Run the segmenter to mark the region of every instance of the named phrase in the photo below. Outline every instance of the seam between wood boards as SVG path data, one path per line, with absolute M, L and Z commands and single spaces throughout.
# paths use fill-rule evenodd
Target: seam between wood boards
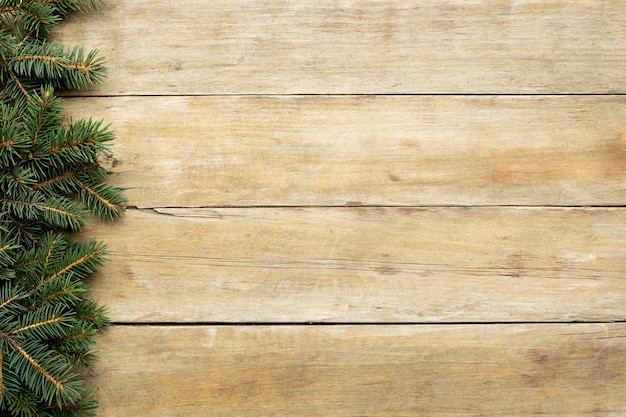
M 205 210 L 218 209 L 224 210 L 235 209 L 257 209 L 261 210 L 266 209 L 369 209 L 404 209 L 408 208 L 423 209 L 448 209 L 463 208 L 486 209 L 497 209 L 497 208 L 510 209 L 587 209 L 591 210 L 596 209 L 600 210 L 607 209 L 625 209 L 626 205 L 236 205 L 220 206 L 216 205 L 214 206 L 172 206 L 144 207 L 128 206 L 127 210 L 150 212 L 160 215 L 175 216 L 175 214 L 159 211 L 171 209 Z
M 110 324 L 114 326 L 127 327 L 139 326 L 148 327 L 191 327 L 214 326 L 234 326 L 239 327 L 252 326 L 274 326 L 278 327 L 293 326 L 301 326 L 305 327 L 314 326 L 325 326 L 329 327 L 338 326 L 452 326 L 456 325 L 469 326 L 512 325 L 548 325 L 571 324 L 575 325 L 606 324 L 625 324 L 626 320 L 615 320 L 613 321 L 501 321 L 479 322 L 474 321 L 440 322 L 389 322 L 385 321 L 377 322 L 309 322 L 305 321 L 287 322 L 232 322 L 224 321 L 214 322 L 210 321 L 204 322 L 200 321 L 196 322 L 139 322 L 115 321 Z
M 312 205 L 308 206 L 304 205 L 254 205 L 250 206 L 173 206 L 151 207 L 139 207 L 131 206 L 126 208 L 129 211 L 148 213 L 159 216 L 176 217 L 195 217 L 192 215 L 180 215 L 166 210 L 257 210 L 313 210 L 317 209 L 324 210 L 375 210 L 386 209 L 390 210 L 403 209 L 450 210 L 459 209 L 492 210 L 496 209 L 511 210 L 581 210 L 619 210 L 626 209 L 626 206 L 621 205 L 609 206 L 584 206 L 536 205 L 425 205 L 427 206 L 419 205 Z
M 401 97 L 433 97 L 437 96 L 448 97 L 461 97 L 465 96 L 472 97 L 562 97 L 583 97 L 587 96 L 602 97 L 619 97 L 626 96 L 626 93 L 388 93 L 318 93 L 225 93 L 221 94 L 201 93 L 196 94 L 114 94 L 92 95 L 59 95 L 64 98 L 105 98 L 144 97 L 148 98 L 161 97 L 357 97 L 378 96 L 383 97 L 387 96 L 392 97 L 396 96 Z

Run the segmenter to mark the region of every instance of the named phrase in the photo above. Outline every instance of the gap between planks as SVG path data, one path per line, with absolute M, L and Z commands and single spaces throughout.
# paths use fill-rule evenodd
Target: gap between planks
M 98 95 L 82 94 L 78 95 L 67 92 L 59 91 L 58 95 L 63 98 L 80 99 L 122 98 L 129 97 L 133 98 L 138 97 L 156 98 L 163 97 L 188 97 L 192 98 L 203 97 L 221 97 L 232 98 L 241 97 L 245 98 L 254 97 L 276 97 L 280 98 L 297 97 L 414 97 L 492 97 L 583 97 L 587 96 L 602 97 L 618 97 L 625 96 L 626 93 L 558 93 L 466 93 L 459 92 L 449 93 L 296 93 L 199 93 L 195 94 L 191 93 L 150 94 L 146 93 L 138 94 L 110 94 Z
M 454 322 L 406 322 L 396 321 L 392 322 L 388 321 L 372 322 L 112 322 L 110 326 L 129 327 L 200 327 L 209 326 L 218 327 L 222 326 L 235 327 L 239 326 L 260 327 L 303 326 L 413 326 L 487 326 L 510 325 L 557 325 L 561 324 L 582 325 L 625 324 L 626 320 L 617 320 L 613 321 L 504 321 L 482 322 L 468 322 L 464 321 Z
M 528 209 L 539 209 L 543 208 L 550 209 L 599 209 L 626 208 L 626 205 L 554 205 L 521 205 L 509 204 L 495 205 L 491 204 L 479 205 L 455 205 L 451 204 L 447 205 L 393 205 L 349 204 L 342 205 L 218 205 L 196 206 L 161 206 L 157 207 L 127 206 L 126 210 L 150 211 L 156 214 L 173 215 L 159 210 L 182 209 L 286 209 L 351 209 L 355 208 L 372 209 L 388 208 L 393 209 L 399 208 L 416 209 L 474 208 L 479 209 L 511 208 Z

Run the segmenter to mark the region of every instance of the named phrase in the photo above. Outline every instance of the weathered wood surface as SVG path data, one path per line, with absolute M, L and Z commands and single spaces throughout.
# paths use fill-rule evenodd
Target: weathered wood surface
M 113 183 L 127 189 L 129 204 L 140 207 L 184 207 L 273 205 L 611 205 L 626 205 L 626 97 L 344 97 L 293 96 L 285 97 L 136 97 L 67 99 L 69 114 L 98 117 L 112 124 L 118 136 L 115 147 L 117 156 L 109 161 Z
M 622 417 L 626 412 L 624 394 L 626 387 L 626 324 L 531 325 L 513 325 L 458 326 L 273 326 L 115 327 L 106 332 L 100 343 L 101 361 L 93 371 L 93 381 L 102 404 L 99 417 L 136 416 L 150 417 L 197 416 L 331 416 L 407 417 L 532 416 Z
M 95 296 L 109 307 L 114 322 L 403 322 L 594 321 L 622 320 L 626 315 L 626 258 L 621 248 L 626 247 L 626 209 L 471 208 L 363 208 L 255 209 L 163 209 L 130 211 L 121 223 L 91 229 L 90 233 L 109 243 L 112 261 L 93 283 Z
M 624 93 L 626 82 L 626 16 L 623 0 L 502 1 L 498 0 L 467 1 L 413 0 L 390 1 L 340 0 L 297 1 L 191 0 L 109 0 L 102 12 L 77 17 L 60 31 L 58 39 L 66 44 L 99 48 L 109 61 L 110 81 L 96 90 L 98 94 L 243 94 L 312 93 L 316 94 L 465 93 Z
M 312 1 L 109 0 L 102 12 L 81 16 L 66 24 L 57 37 L 62 43 L 100 49 L 107 58 L 111 76 L 101 87 L 66 101 L 70 115 L 103 119 L 118 133 L 113 157 L 107 161 L 113 183 L 126 189 L 131 208 L 123 222 L 105 226 L 93 224 L 83 233 L 109 242 L 112 262 L 93 280 L 94 298 L 108 306 L 115 324 L 99 341 L 100 359 L 91 377 L 102 405 L 99 416 L 138 416 L 487 416 L 622 417 L 626 412 L 626 324 L 523 324 L 531 322 L 622 321 L 626 315 L 626 208 L 626 194 L 626 44 L 626 10 L 621 0 L 415 1 L 316 0 Z M 345 323 L 340 325 L 294 326 L 306 322 Z

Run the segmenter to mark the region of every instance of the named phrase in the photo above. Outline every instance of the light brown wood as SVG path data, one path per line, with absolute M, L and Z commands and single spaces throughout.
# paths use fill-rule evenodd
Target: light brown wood
M 410 1 L 320 0 L 304 1 L 184 0 L 109 0 L 103 11 L 73 18 L 56 35 L 63 44 L 99 48 L 107 58 L 111 76 L 102 86 L 66 101 L 69 116 L 102 118 L 118 132 L 113 156 L 106 162 L 113 183 L 126 189 L 131 207 L 125 219 L 112 225 L 91 224 L 81 237 L 96 237 L 109 243 L 111 263 L 90 281 L 95 299 L 107 306 L 116 324 L 99 339 L 100 362 L 88 372 L 102 405 L 99 417 L 247 416 L 428 417 L 504 416 L 623 417 L 626 409 L 626 324 L 523 324 L 528 322 L 623 321 L 626 314 L 626 208 L 545 206 L 626 206 L 626 97 L 626 14 L 622 0 Z
M 565 325 L 402 326 L 157 327 L 112 327 L 99 342 L 101 361 L 93 371 L 92 381 L 102 404 L 98 417 L 137 416 L 151 417 L 196 416 L 335 416 L 428 417 L 516 416 L 621 417 L 624 412 L 626 385 L 626 329 L 625 324 L 571 324 Z
M 114 184 L 126 188 L 129 204 L 140 207 L 164 207 L 281 205 L 626 205 L 626 97 L 284 97 L 211 97 L 89 98 L 66 100 L 68 113 L 76 117 L 95 117 L 112 124 L 118 136 L 114 149 L 117 155 L 108 162 Z
M 65 44 L 99 48 L 109 61 L 110 80 L 97 90 L 97 94 L 203 94 L 312 93 L 316 94 L 463 93 L 623 93 L 626 82 L 626 20 L 623 0 L 483 1 L 398 0 L 392 1 L 339 0 L 287 1 L 201 0 L 109 0 L 102 12 L 77 17 L 60 31 L 58 39 Z
M 621 249 L 626 246 L 626 209 L 474 208 L 443 208 L 421 209 L 366 208 L 258 209 L 174 209 L 132 210 L 117 224 L 90 228 L 88 234 L 108 242 L 112 260 L 93 283 L 95 297 L 108 306 L 114 321 L 134 322 L 404 322 L 597 321 L 622 320 L 626 313 L 626 260 Z

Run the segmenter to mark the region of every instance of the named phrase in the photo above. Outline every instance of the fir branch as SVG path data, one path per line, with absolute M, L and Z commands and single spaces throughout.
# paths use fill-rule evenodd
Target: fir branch
M 3 370 L 3 366 L 0 366 L 0 398 L 2 397 L 5 390 L 4 377 Z M 2 344 L 2 342 L 0 342 L 0 365 L 4 363 L 4 356 L 1 348 Z
M 49 5 L 39 3 L 31 2 L 24 4 L 20 2 L 16 6 L 15 10 L 18 14 L 24 29 L 34 31 L 35 35 L 40 36 L 47 36 L 50 32 L 50 27 L 60 20 L 60 16 L 54 14 L 54 9 Z
M 92 145 L 96 143 L 96 138 L 84 138 L 71 142 L 67 142 L 50 148 L 49 152 L 50 154 L 66 151 L 83 146 L 88 145 Z
M 43 282 L 45 279 L 45 275 L 47 271 L 50 260 L 57 245 L 58 241 L 54 238 L 48 245 L 48 249 L 46 253 L 45 259 L 42 266 L 42 271 L 40 279 L 40 282 Z
M 52 383 L 55 388 L 56 396 L 64 389 L 64 382 L 57 379 L 44 368 L 40 363 L 12 338 L 5 334 L 0 331 L 0 335 L 4 336 L 9 342 L 37 371 L 40 374 L 51 383 Z
M 85 12 L 93 10 L 95 11 L 99 10 L 99 6 L 103 4 L 103 1 L 99 0 L 42 0 L 42 4 L 52 4 L 56 6 L 59 11 L 66 13 L 69 11 Z
M 95 260 L 98 264 L 100 258 L 105 255 L 104 249 L 100 249 L 93 252 L 87 254 L 75 260 L 69 264 L 52 275 L 48 277 L 35 287 L 30 290 L 29 293 L 34 293 L 50 282 L 56 279 L 69 271 L 78 269 L 79 267 L 84 266 L 90 267 Z
M 98 163 L 94 163 L 90 166 L 83 166 L 76 170 L 66 171 L 58 175 L 51 177 L 32 185 L 31 188 L 34 191 L 47 188 L 47 187 L 64 182 L 67 180 L 76 178 L 79 175 L 93 168 L 98 166 Z M 66 193 L 72 192 L 66 188 L 65 188 Z
M 80 288 L 77 283 L 73 283 L 70 285 L 61 285 L 59 289 L 54 290 L 43 297 L 40 297 L 28 306 L 26 310 L 32 310 L 38 307 L 49 303 L 53 300 L 63 297 L 65 298 L 64 302 L 66 302 L 71 305 L 73 303 L 79 302 L 81 298 L 88 291 L 84 288 Z
M 15 46 L 14 51 L 16 51 L 21 47 L 34 35 L 35 31 L 35 29 L 32 29 L 22 36 L 20 42 L 18 42 Z M 8 60 L 7 63 L 8 65 Z
M 33 106 L 29 107 L 30 112 L 25 112 L 24 119 L 24 125 L 32 139 L 31 153 L 34 152 L 38 144 L 40 136 L 47 133 L 51 133 L 56 129 L 60 119 L 60 107 L 59 100 L 52 96 L 52 88 L 46 88 L 39 94 L 33 96 Z
M 21 298 L 21 295 L 19 294 L 15 294 L 15 295 L 1 303 L 0 305 L 0 309 L 4 308 L 13 302 Z
M 116 192 L 117 191 L 106 184 L 97 184 L 90 187 L 85 182 L 79 182 L 82 189 L 86 194 L 81 195 L 81 200 L 90 208 L 92 213 L 101 220 L 109 220 L 118 219 L 124 214 L 125 210 L 123 204 L 127 201 Z
M 14 142 L 13 140 L 8 140 L 3 136 L 0 140 L 0 148 L 5 149 L 11 151 L 13 150 L 13 146 Z
M 24 97 L 29 101 L 31 100 L 30 94 L 26 89 L 23 84 L 19 79 L 15 72 L 13 71 L 9 71 L 11 77 L 15 84 L 21 92 L 22 92 Z
M 91 335 L 88 335 L 86 330 L 85 329 L 81 329 L 79 333 L 66 337 L 64 341 L 69 342 L 77 341 L 85 339 L 91 337 Z
M 65 68 L 65 79 L 63 87 L 73 89 L 84 89 L 102 81 L 106 75 L 106 69 L 103 64 L 103 58 L 98 57 L 98 50 L 92 50 L 85 56 L 84 48 L 75 48 L 68 54 L 68 63 Z
M 46 64 L 55 64 L 60 67 L 62 64 L 61 60 L 57 57 L 49 55 L 22 55 L 24 56 L 19 56 L 13 59 L 11 63 L 16 63 L 22 61 L 33 61 L 31 65 L 35 64 L 37 61 L 42 62 Z M 23 72 L 29 72 L 28 70 Z
M 106 313 L 106 308 L 99 306 L 94 302 L 86 300 L 76 308 L 77 312 L 76 318 L 89 324 L 95 326 L 96 329 L 100 329 L 111 324 L 109 319 Z
M 45 212 L 51 212 L 49 213 L 57 214 L 63 217 L 74 218 L 79 219 L 83 217 L 79 214 L 67 209 L 57 208 L 37 203 L 33 203 L 32 206 L 36 208 Z
M 12 225 L 18 229 L 20 237 L 28 239 L 31 243 L 38 244 L 41 242 L 36 238 L 34 234 L 28 231 L 26 227 L 24 227 L 23 223 L 19 221 L 12 216 L 6 212 L 6 217 L 8 218 Z
M 94 197 L 111 211 L 116 213 L 121 214 L 123 208 L 112 202 L 112 200 L 104 197 L 100 194 L 96 192 L 93 188 L 91 188 L 84 183 L 81 182 L 81 186 L 86 192 Z
M 20 49 L 19 47 L 15 55 L 9 62 L 9 68 L 14 71 L 17 75 L 34 77 L 39 78 L 49 78 L 54 79 L 60 77 L 68 63 L 68 59 L 64 55 L 63 48 L 53 43 L 26 42 Z
M 51 318 L 35 323 L 16 329 L 9 333 L 9 335 L 14 335 L 26 331 L 37 329 L 44 326 L 48 326 L 52 324 L 56 324 L 60 323 L 65 319 L 62 317 L 58 317 L 54 316 Z
M 3 197 L 0 201 L 10 212 L 15 212 L 27 219 L 34 219 L 39 218 L 41 214 L 46 221 L 50 224 L 73 230 L 78 230 L 85 220 L 82 214 L 77 211 L 77 206 L 68 200 L 66 201 L 59 199 L 52 199 L 46 202 L 17 200 Z M 29 209 L 34 209 L 37 211 L 27 210 Z
M 98 121 L 65 122 L 62 117 L 61 101 L 54 93 L 54 89 L 84 89 L 102 81 L 106 71 L 98 52 L 74 48 L 68 49 L 47 39 L 50 32 L 68 12 L 93 10 L 99 6 L 100 0 L 0 0 L 0 415 L 10 417 L 55 416 L 77 417 L 91 414 L 98 404 L 73 373 L 75 369 L 94 360 L 93 346 L 96 333 L 110 324 L 105 308 L 88 299 L 89 290 L 83 279 L 101 267 L 106 254 L 105 246 L 98 241 L 72 242 L 66 233 L 81 230 L 88 210 L 100 219 L 115 219 L 123 215 L 125 202 L 120 190 L 105 183 L 108 174 L 99 163 L 114 135 Z
M 63 181 L 76 176 L 78 172 L 74 171 L 68 171 L 52 178 L 49 178 L 34 185 L 30 188 L 35 191 Z

